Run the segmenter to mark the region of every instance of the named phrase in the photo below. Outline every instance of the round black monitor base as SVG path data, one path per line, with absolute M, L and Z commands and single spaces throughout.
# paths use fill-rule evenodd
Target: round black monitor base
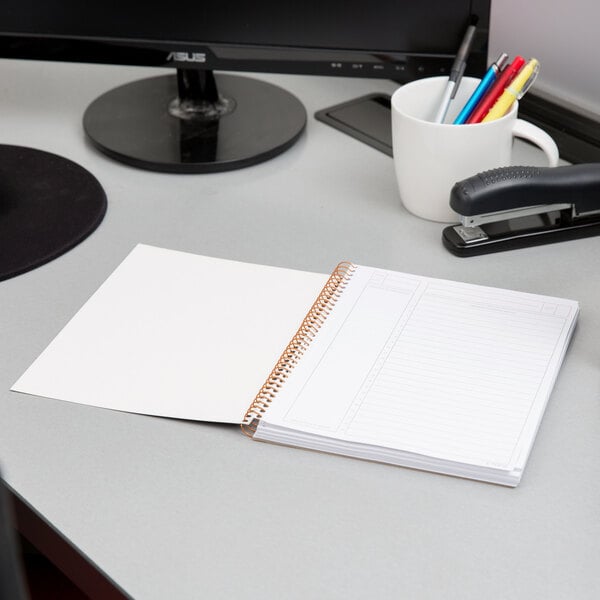
M 18 146 L 0 145 L 0 280 L 4 280 L 31 270 L 48 262 L 63 254 L 85 239 L 101 223 L 106 211 L 106 196 L 99 182 L 84 168 L 65 158 L 39 150 Z
M 274 157 L 287 149 L 298 139 L 306 124 L 306 111 L 300 101 L 290 93 L 272 84 L 246 77 L 219 74 L 214 76 L 209 72 L 214 90 L 220 101 L 219 110 L 204 114 L 179 112 L 177 105 L 181 96 L 181 76 L 162 76 L 136 81 L 111 90 L 95 100 L 86 110 L 83 121 L 86 134 L 97 148 L 114 159 L 136 167 L 157 171 L 179 173 L 205 173 L 232 170 L 256 164 Z

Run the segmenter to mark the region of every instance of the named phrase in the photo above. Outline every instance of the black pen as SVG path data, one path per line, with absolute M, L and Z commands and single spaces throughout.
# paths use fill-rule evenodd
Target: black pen
M 477 17 L 473 16 L 467 29 L 452 66 L 448 80 L 440 106 L 434 120 L 437 123 L 443 123 L 451 101 L 454 97 L 457 91 L 464 72 L 476 29 Z

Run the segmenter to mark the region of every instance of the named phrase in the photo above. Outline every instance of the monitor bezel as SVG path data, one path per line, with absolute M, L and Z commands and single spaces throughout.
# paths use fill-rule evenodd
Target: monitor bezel
M 310 48 L 287 46 L 271 46 L 244 44 L 204 43 L 116 38 L 58 36 L 0 31 L 0 54 L 1 58 L 173 68 L 181 69 L 190 68 L 221 71 L 238 71 L 393 79 L 402 82 L 428 76 L 442 75 L 449 72 L 455 53 L 416 53 L 408 51 L 393 52 L 372 50 Z M 478 16 L 478 28 L 467 66 L 467 74 L 481 75 L 487 67 L 490 14 L 490 0 L 472 0 L 471 13 Z

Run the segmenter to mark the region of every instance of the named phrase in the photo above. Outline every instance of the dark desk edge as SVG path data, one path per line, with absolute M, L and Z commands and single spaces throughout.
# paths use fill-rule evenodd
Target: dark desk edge
M 595 115 L 587 114 L 575 107 L 548 97 L 533 94 L 529 94 L 520 100 L 519 116 L 545 130 L 556 142 L 561 158 L 572 163 L 600 162 L 600 121 Z M 339 111 L 354 106 L 367 106 L 371 101 L 390 108 L 390 95 L 383 93 L 373 93 L 320 110 L 315 113 L 315 118 L 387 154 L 392 157 L 391 126 L 389 139 L 378 136 L 372 131 L 367 130 L 364 123 L 345 122 L 336 116 Z
M 129 596 L 96 565 L 92 562 L 47 521 L 27 502 L 11 488 L 7 486 L 12 498 L 17 529 L 21 535 L 60 570 L 83 592 L 92 599 L 96 598 L 104 600 L 131 600 Z
M 561 158 L 573 163 L 600 162 L 600 121 L 592 115 L 586 115 L 575 107 L 567 106 L 550 99 L 534 94 L 528 94 L 519 101 L 519 116 L 547 131 L 557 144 Z

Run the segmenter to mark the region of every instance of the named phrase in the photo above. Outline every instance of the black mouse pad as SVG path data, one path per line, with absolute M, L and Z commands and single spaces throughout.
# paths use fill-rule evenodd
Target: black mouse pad
M 103 219 L 107 204 L 105 192 L 95 177 L 85 169 L 72 161 L 47 152 L 25 147 L 0 145 L 0 281 L 31 270 L 50 261 L 71 249 L 93 232 Z

